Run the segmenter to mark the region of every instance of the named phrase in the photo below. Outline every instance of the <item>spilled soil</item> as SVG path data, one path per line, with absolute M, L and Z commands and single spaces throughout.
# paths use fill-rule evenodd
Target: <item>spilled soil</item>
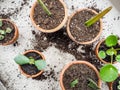
M 89 45 L 81 45 L 77 44 L 71 40 L 68 36 L 66 32 L 66 28 L 65 27 L 63 28 L 57 32 L 48 34 L 44 33 L 37 33 L 34 31 L 32 31 L 33 35 L 35 35 L 35 40 L 33 41 L 34 45 L 34 49 L 41 51 L 41 52 L 46 50 L 49 47 L 53 45 L 54 46 L 60 50 L 62 52 L 69 53 L 73 55 L 76 59 L 77 60 L 85 60 L 91 63 L 97 67 L 98 70 L 101 66 L 101 62 L 98 62 L 100 61 L 96 58 L 96 54 L 95 56 L 93 45 L 94 46 L 93 44 Z

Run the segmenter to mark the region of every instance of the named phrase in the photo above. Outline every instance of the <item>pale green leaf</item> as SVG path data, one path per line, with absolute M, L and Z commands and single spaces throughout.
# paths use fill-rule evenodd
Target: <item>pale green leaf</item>
M 14 59 L 17 64 L 21 65 L 25 64 L 29 64 L 29 58 L 21 54 L 20 54 L 18 55 L 14 58 Z
M 46 61 L 44 60 L 36 60 L 35 62 L 35 66 L 36 66 L 38 70 L 43 70 L 46 66 Z

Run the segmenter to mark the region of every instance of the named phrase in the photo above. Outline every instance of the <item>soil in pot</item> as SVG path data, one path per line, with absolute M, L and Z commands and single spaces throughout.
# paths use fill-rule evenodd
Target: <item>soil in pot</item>
M 12 29 L 12 32 L 10 33 L 6 33 L 5 38 L 2 40 L 0 40 L 0 44 L 6 43 L 11 40 L 13 39 L 15 33 L 15 29 L 13 24 L 11 22 L 4 20 L 2 20 L 2 27 L 0 27 L 0 30 L 6 30 L 8 28 Z
M 21 65 L 21 69 L 27 74 L 30 75 L 34 75 L 40 72 L 35 65 L 29 64 L 23 64 L 25 65 Z M 29 59 L 31 57 L 35 59 L 36 60 L 42 59 L 42 58 L 38 53 L 34 52 L 30 52 L 24 55 L 27 56 Z
M 88 87 L 88 78 L 92 79 L 93 80 L 97 83 L 98 82 L 98 78 L 97 75 L 93 69 L 88 66 L 84 64 L 75 64 L 71 66 L 70 66 L 65 72 L 63 76 L 63 84 L 65 88 L 65 90 L 94 90 L 92 88 Z M 76 78 L 78 81 L 77 85 L 76 86 L 72 88 L 70 85 L 71 82 L 75 80 Z
M 118 77 L 113 83 L 113 85 L 112 83 L 113 90 L 118 90 L 117 87 L 119 85 L 120 77 Z
M 58 1 L 60 0 L 43 0 L 44 4 L 45 4 L 52 14 L 51 16 L 48 16 L 46 13 L 39 4 L 38 2 L 34 10 L 34 16 L 33 16 L 36 23 L 38 25 L 42 28 L 48 30 L 52 29 L 56 27 L 63 21 L 65 14 L 64 8 L 62 4 L 60 4 L 62 3 Z
M 109 49 L 110 48 L 106 46 L 105 43 L 106 42 L 102 42 L 100 46 L 98 51 L 103 50 L 105 51 Z M 107 55 L 106 56 L 105 60 L 104 58 L 103 60 L 107 62 L 111 62 L 110 59 L 111 61 L 111 57 Z M 117 45 L 112 48 L 120 48 L 120 45 L 117 44 Z M 117 61 L 116 60 L 114 55 L 113 58 L 113 62 Z M 116 52 L 118 53 L 116 54 L 120 54 L 120 50 Z
M 91 18 L 91 17 L 95 16 L 95 12 L 94 14 L 91 10 L 86 9 L 84 10 L 83 10 L 79 12 L 78 12 L 72 17 L 69 25 L 71 34 L 74 38 L 76 41 L 81 42 L 85 42 L 93 40 L 98 34 L 100 31 L 100 21 L 96 22 L 96 23 L 89 27 L 88 28 L 85 24 L 85 22 Z

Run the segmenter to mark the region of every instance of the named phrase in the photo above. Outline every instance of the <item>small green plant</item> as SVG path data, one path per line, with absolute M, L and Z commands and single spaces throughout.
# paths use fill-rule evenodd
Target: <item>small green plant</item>
M 118 84 L 117 89 L 120 90 L 120 81 L 118 81 Z
M 76 79 L 70 83 L 71 88 L 75 87 L 78 83 L 78 79 Z
M 114 66 L 113 66 L 112 62 L 113 64 L 113 60 L 115 56 L 115 60 L 119 62 L 120 62 L 120 54 L 118 54 L 118 52 L 120 49 L 120 48 L 114 48 L 118 43 L 118 37 L 115 35 L 112 35 L 108 36 L 105 40 L 105 44 L 109 49 L 108 48 L 105 52 L 104 50 L 99 51 L 98 56 L 100 57 L 98 58 L 104 59 L 108 56 L 110 56 L 110 61 L 111 63 L 104 65 L 100 70 L 100 76 L 103 81 L 107 82 L 111 82 L 115 80 L 118 76 L 118 71 L 116 67 Z
M 93 89 L 96 90 L 100 90 L 100 88 L 98 86 L 92 79 L 88 78 L 87 81 L 88 79 L 88 86 Z M 75 87 L 79 82 L 78 79 L 73 80 L 70 84 L 71 88 Z
M 94 90 L 100 90 L 100 88 L 98 86 L 92 79 L 88 78 L 88 86 Z
M 14 59 L 17 64 L 21 65 L 28 64 L 32 64 L 36 66 L 38 70 L 42 70 L 46 67 L 46 63 L 45 60 L 40 59 L 42 60 L 36 60 L 32 57 L 29 57 L 29 58 L 21 54 L 20 54 L 18 55 L 14 58 Z
M 89 27 L 99 20 L 101 19 L 99 18 L 101 18 L 106 14 L 112 9 L 112 7 L 108 7 L 108 8 L 104 10 L 100 13 L 93 17 L 87 21 L 85 23 L 86 26 Z
M 1 30 L 0 28 L 0 40 L 3 40 L 5 37 L 7 33 L 8 33 L 8 34 L 12 32 L 12 29 L 8 27 L 8 28 L 5 29 L 7 30 Z M 3 24 L 1 18 L 0 21 L 0 26 L 1 28 Z
M 37 0 L 38 2 L 46 13 L 50 16 L 51 16 L 51 12 L 49 10 L 43 2 L 42 0 Z

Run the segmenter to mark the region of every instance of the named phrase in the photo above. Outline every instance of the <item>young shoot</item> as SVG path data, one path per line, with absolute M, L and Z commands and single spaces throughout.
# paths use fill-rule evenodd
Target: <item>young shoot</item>
M 95 23 L 99 20 L 101 19 L 99 18 L 101 18 L 109 12 L 112 8 L 111 6 L 106 9 L 102 11 L 102 12 L 91 18 L 87 21 L 85 23 L 86 26 L 89 27 Z
M 7 26 L 6 30 L 4 30 L 0 29 L 0 40 L 3 40 L 5 38 L 6 34 L 8 34 L 12 32 L 12 29 L 8 27 Z M 0 21 L 0 26 L 1 28 L 3 24 L 1 18 Z
M 118 54 L 118 51 L 120 51 L 120 48 L 116 48 L 114 47 L 118 45 L 118 37 L 115 35 L 112 35 L 108 36 L 105 40 L 105 44 L 109 49 L 108 48 L 105 52 L 104 50 L 99 51 L 98 56 L 100 57 L 98 58 L 104 59 L 108 56 L 110 56 L 110 61 L 111 63 L 104 65 L 100 70 L 100 76 L 103 81 L 107 82 L 111 82 L 115 80 L 118 76 L 118 71 L 115 66 L 112 65 L 113 61 L 113 59 L 114 59 L 119 62 L 120 62 L 120 54 Z
M 41 60 L 36 60 L 32 57 L 29 57 L 29 58 L 24 55 L 20 54 L 18 55 L 14 58 L 14 59 L 17 64 L 21 65 L 28 64 L 32 64 L 36 66 L 38 70 L 42 70 L 46 67 L 46 63 L 45 60 L 39 59 Z
M 88 86 L 94 90 L 100 90 L 100 88 L 98 86 L 92 79 L 88 78 Z
M 71 88 L 75 87 L 78 83 L 78 79 L 76 79 L 70 83 Z
M 49 10 L 43 2 L 42 0 L 37 0 L 38 2 L 46 13 L 50 16 L 51 16 L 51 12 Z

